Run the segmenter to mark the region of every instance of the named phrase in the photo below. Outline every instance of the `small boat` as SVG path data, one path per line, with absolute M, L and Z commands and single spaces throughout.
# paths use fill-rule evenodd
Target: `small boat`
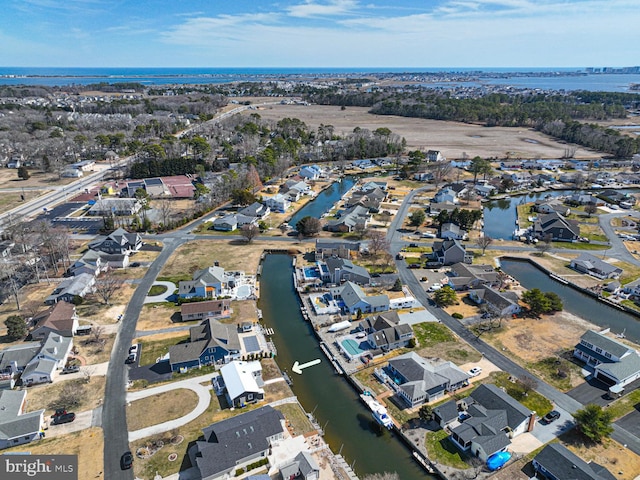
M 371 393 L 367 391 L 359 396 L 371 411 L 373 418 L 381 425 L 389 429 L 393 429 L 393 420 L 389 416 L 386 408 L 377 401 L 371 395 Z
M 494 471 L 499 469 L 503 467 L 510 459 L 512 455 L 510 452 L 505 451 L 501 451 L 494 454 L 488 457 L 486 464 L 490 471 Z

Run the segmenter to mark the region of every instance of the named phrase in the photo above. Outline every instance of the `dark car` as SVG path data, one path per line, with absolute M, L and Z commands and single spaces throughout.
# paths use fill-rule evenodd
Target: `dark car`
M 76 416 L 75 413 L 65 413 L 54 417 L 53 421 L 52 419 L 52 424 L 55 425 L 60 424 L 69 423 L 74 421 Z
M 65 408 L 59 408 L 58 410 L 57 408 L 52 416 L 52 418 L 55 417 L 68 413 L 67 412 Z
M 129 354 L 125 362 L 125 363 L 130 364 L 132 364 L 136 362 L 137 358 L 137 354 L 135 352 Z
M 543 417 L 541 421 L 545 424 L 549 424 L 560 418 L 561 414 L 557 411 L 553 410 L 552 411 L 548 413 Z
M 78 365 L 69 365 L 71 366 L 66 366 L 61 372 L 62 374 L 66 374 L 75 373 L 80 371 L 80 366 Z
M 123 470 L 129 469 L 132 467 L 133 461 L 133 456 L 131 452 L 127 450 L 122 456 L 120 462 L 122 471 Z

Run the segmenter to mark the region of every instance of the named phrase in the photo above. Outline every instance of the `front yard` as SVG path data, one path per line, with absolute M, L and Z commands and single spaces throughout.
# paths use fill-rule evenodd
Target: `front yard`
M 193 391 L 188 389 L 177 389 L 158 394 L 135 401 L 128 404 L 126 409 L 127 413 L 127 426 L 129 431 L 134 431 L 181 417 L 189 413 L 197 406 L 198 400 L 197 394 Z

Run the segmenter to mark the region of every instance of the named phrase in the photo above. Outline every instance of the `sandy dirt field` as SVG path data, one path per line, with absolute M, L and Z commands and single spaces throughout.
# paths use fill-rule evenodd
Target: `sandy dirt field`
M 345 135 L 351 132 L 357 126 L 371 130 L 386 127 L 407 140 L 407 149 L 424 148 L 439 150 L 449 159 L 462 158 L 465 152 L 470 158 L 474 156 L 504 158 L 559 158 L 563 155 L 566 145 L 533 130 L 524 128 L 488 127 L 452 122 L 369 114 L 366 107 L 349 107 L 344 110 L 337 106 L 270 105 L 258 108 L 258 113 L 265 119 L 278 120 L 285 117 L 298 118 L 315 129 L 321 124 L 334 125 L 336 134 Z M 576 158 L 600 158 L 601 154 L 579 147 L 576 152 Z M 257 111 L 249 110 L 242 113 L 248 115 Z

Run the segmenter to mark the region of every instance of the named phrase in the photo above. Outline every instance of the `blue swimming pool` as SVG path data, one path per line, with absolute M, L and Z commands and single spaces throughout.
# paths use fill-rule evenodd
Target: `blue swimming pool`
M 320 278 L 319 270 L 315 267 L 304 267 L 303 269 L 305 278 Z
M 366 352 L 360 348 L 360 344 L 356 341 L 352 339 L 346 339 L 341 342 L 343 347 L 350 355 L 354 356 L 358 356 Z
M 236 291 L 236 295 L 238 299 L 245 299 L 249 297 L 250 297 L 252 291 L 250 285 L 242 285 L 238 286 Z

